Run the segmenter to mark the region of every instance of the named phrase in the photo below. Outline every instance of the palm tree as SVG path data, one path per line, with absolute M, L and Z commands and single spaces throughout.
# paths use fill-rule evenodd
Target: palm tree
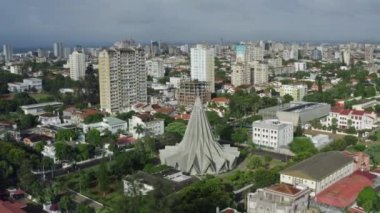
M 144 128 L 141 124 L 137 124 L 134 128 L 134 129 L 138 135 L 138 138 L 140 138 L 140 136 L 143 132 L 144 134 L 145 129 Z

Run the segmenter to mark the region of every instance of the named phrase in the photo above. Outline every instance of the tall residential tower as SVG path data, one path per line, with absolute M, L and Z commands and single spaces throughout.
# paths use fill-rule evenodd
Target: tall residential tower
M 4 44 L 3 47 L 3 52 L 4 58 L 6 62 L 12 61 L 13 57 L 13 49 L 11 45 Z
M 85 76 L 85 71 L 86 67 L 85 60 L 85 54 L 81 52 L 75 51 L 69 56 L 70 72 L 70 78 L 73 80 L 77 81 L 84 78 Z
M 210 48 L 205 45 L 198 44 L 195 48 L 191 48 L 191 79 L 201 81 L 205 81 L 209 83 L 210 88 L 210 92 L 214 92 L 215 90 L 215 73 L 214 62 L 215 52 L 213 48 Z
M 132 105 L 139 102 L 146 103 L 147 101 L 147 73 L 145 67 L 144 49 L 131 45 L 129 46 L 120 48 L 114 47 L 103 50 L 99 53 L 99 62 L 98 66 L 99 72 L 100 100 L 101 109 L 107 112 L 112 113 L 121 112 L 130 110 Z

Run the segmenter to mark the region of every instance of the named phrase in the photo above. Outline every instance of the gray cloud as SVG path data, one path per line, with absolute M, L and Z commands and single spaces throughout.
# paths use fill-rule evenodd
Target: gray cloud
M 377 10 L 380 6 L 380 1 L 376 0 L 235 0 L 103 0 L 39 0 L 31 1 L 13 0 L 0 0 L 0 43 L 11 43 L 15 46 L 25 46 L 48 45 L 57 40 L 70 44 L 112 43 L 113 41 L 131 37 L 138 41 L 161 40 L 170 42 L 183 41 L 217 41 L 222 37 L 226 40 L 268 39 L 277 40 L 376 40 L 380 34 L 380 28 L 378 22 L 380 15 Z

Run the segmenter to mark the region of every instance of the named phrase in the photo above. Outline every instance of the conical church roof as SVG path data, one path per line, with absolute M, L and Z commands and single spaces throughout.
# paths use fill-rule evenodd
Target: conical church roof
M 229 170 L 233 168 L 239 155 L 239 151 L 235 148 L 228 145 L 223 146 L 216 142 L 213 136 L 208 120 L 204 111 L 203 106 L 199 97 L 197 97 L 190 118 L 186 131 L 182 141 L 174 146 L 166 146 L 164 150 L 160 150 L 160 159 L 162 164 L 168 165 L 187 173 L 199 175 L 206 174 L 215 174 Z

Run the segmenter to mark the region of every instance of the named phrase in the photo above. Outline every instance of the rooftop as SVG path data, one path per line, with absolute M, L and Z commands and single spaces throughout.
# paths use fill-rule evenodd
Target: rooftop
M 276 129 L 283 128 L 290 125 L 292 126 L 292 124 L 290 123 L 280 121 L 276 119 L 267 119 L 269 120 L 265 120 L 257 121 L 253 122 L 252 126 L 255 127 L 265 128 L 270 129 Z
M 43 107 L 48 106 L 63 105 L 63 103 L 61 102 L 45 102 L 47 103 L 42 103 L 27 105 L 21 106 L 22 109 L 30 109 Z
M 338 170 L 348 164 L 353 162 L 353 159 L 344 155 L 340 152 L 336 151 L 326 152 L 320 153 L 314 156 L 292 166 L 282 171 L 281 174 L 283 174 L 297 177 L 312 180 L 317 180 L 319 181 Z
M 301 190 L 291 185 L 283 183 L 279 183 L 271 186 L 266 189 L 273 191 L 274 191 L 291 195 L 295 195 L 301 191 Z
M 341 208 L 345 208 L 349 206 L 354 203 L 360 191 L 364 188 L 373 184 L 373 180 L 376 176 L 369 173 L 357 171 L 351 175 L 340 180 L 318 194 L 317 194 L 316 198 L 317 202 L 323 203 L 329 205 Z
M 113 117 L 105 117 L 104 119 L 103 117 L 103 122 L 105 122 L 110 125 L 119 125 L 127 123 L 123 120 Z

